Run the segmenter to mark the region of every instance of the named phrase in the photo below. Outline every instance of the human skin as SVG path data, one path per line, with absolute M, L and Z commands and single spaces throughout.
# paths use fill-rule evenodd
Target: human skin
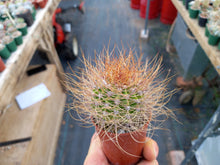
M 84 162 L 84 165 L 109 165 L 109 163 L 102 149 L 100 140 L 97 135 L 96 132 L 91 139 L 91 141 L 88 153 Z M 159 151 L 159 148 L 157 144 L 153 139 L 149 138 L 146 137 L 146 142 L 144 146 L 143 152 L 143 156 L 142 160 L 136 165 L 158 165 L 158 161 L 156 159 L 158 155 Z

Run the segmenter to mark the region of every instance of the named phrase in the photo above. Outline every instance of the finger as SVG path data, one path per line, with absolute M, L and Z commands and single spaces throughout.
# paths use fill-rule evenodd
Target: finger
M 140 165 L 159 165 L 158 161 L 156 160 L 151 161 L 143 160 L 139 163 L 137 164 Z
M 153 139 L 147 138 L 147 141 L 144 146 L 143 155 L 145 159 L 149 161 L 156 160 L 157 157 L 159 152 L 159 148 L 157 144 Z
M 88 153 L 86 158 L 84 162 L 84 165 L 99 165 L 97 164 L 104 165 L 108 165 L 108 162 L 102 150 L 101 145 L 100 139 L 98 137 L 96 133 L 95 133 L 92 138 L 91 141 Z

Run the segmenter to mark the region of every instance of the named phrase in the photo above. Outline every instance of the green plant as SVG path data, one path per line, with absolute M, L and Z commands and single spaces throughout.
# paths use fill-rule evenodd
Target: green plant
M 209 31 L 212 35 L 220 37 L 220 25 L 214 22 L 210 22 L 208 27 Z
M 202 0 L 200 6 L 201 6 L 201 10 L 206 11 L 209 7 L 209 5 L 210 1 L 208 0 Z
M 126 57 L 126 50 L 118 50 L 118 57 L 116 56 L 114 51 L 110 52 L 107 50 L 103 50 L 101 54 L 96 56 L 96 59 L 92 62 L 85 59 L 83 54 L 83 61 L 85 66 L 80 75 L 74 74 L 67 74 L 66 88 L 73 96 L 73 103 L 70 109 L 76 111 L 80 120 L 89 124 L 94 124 L 104 131 L 114 133 L 118 135 L 122 133 L 128 133 L 143 129 L 146 124 L 151 124 L 150 121 L 158 121 L 157 117 L 160 115 L 170 116 L 174 117 L 174 113 L 170 109 L 165 106 L 174 91 L 167 92 L 167 85 L 170 79 L 167 76 L 165 79 L 159 80 L 158 76 L 160 75 L 161 69 L 162 57 L 158 60 L 155 59 L 151 62 L 142 63 L 141 57 L 137 59 L 131 49 Z
M 213 2 L 213 6 L 214 10 L 219 10 L 220 8 L 220 0 L 216 0 L 214 1 Z

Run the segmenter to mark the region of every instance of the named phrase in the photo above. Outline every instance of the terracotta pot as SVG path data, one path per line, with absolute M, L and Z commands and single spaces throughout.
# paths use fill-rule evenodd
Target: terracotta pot
M 42 0 L 37 2 L 39 7 L 42 8 L 44 8 L 46 6 L 47 2 L 47 0 Z
M 0 72 L 4 71 L 5 67 L 5 65 L 0 56 Z
M 107 133 L 102 130 L 100 130 L 96 125 L 96 130 L 102 143 L 102 147 L 105 154 L 108 159 L 112 164 L 123 165 L 129 165 L 137 163 L 140 160 L 142 153 L 143 148 L 145 143 L 146 137 L 147 128 L 148 124 L 146 124 L 145 127 L 144 131 L 134 132 L 130 133 L 126 133 L 118 135 L 116 140 L 116 135 L 113 133 Z

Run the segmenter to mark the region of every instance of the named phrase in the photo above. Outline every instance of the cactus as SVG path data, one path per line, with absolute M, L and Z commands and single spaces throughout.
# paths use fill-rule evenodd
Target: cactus
M 128 133 L 140 130 L 144 127 L 146 123 L 150 126 L 152 121 L 158 121 L 157 116 L 161 115 L 170 116 L 174 116 L 173 112 L 165 106 L 169 99 L 173 91 L 167 92 L 167 85 L 170 79 L 168 77 L 162 80 L 157 79 L 159 74 L 160 76 L 162 59 L 163 58 L 142 64 L 142 59 L 141 57 L 137 59 L 131 49 L 126 57 L 126 50 L 118 50 L 119 57 L 116 56 L 114 50 L 110 52 L 105 49 L 96 58 L 93 62 L 85 59 L 84 54 L 83 56 L 85 67 L 80 76 L 76 74 L 67 74 L 66 88 L 74 96 L 72 107 L 70 110 L 76 111 L 79 117 L 78 119 L 90 124 L 94 124 L 106 132 L 110 132 L 118 135 L 122 133 Z
M 196 1 L 192 1 L 188 3 L 190 4 L 192 9 L 197 10 L 201 9 L 200 8 L 200 2 L 201 4 L 200 0 L 194 0 Z
M 213 6 L 214 10 L 217 10 L 218 11 L 220 7 L 220 0 L 217 0 L 213 1 Z

